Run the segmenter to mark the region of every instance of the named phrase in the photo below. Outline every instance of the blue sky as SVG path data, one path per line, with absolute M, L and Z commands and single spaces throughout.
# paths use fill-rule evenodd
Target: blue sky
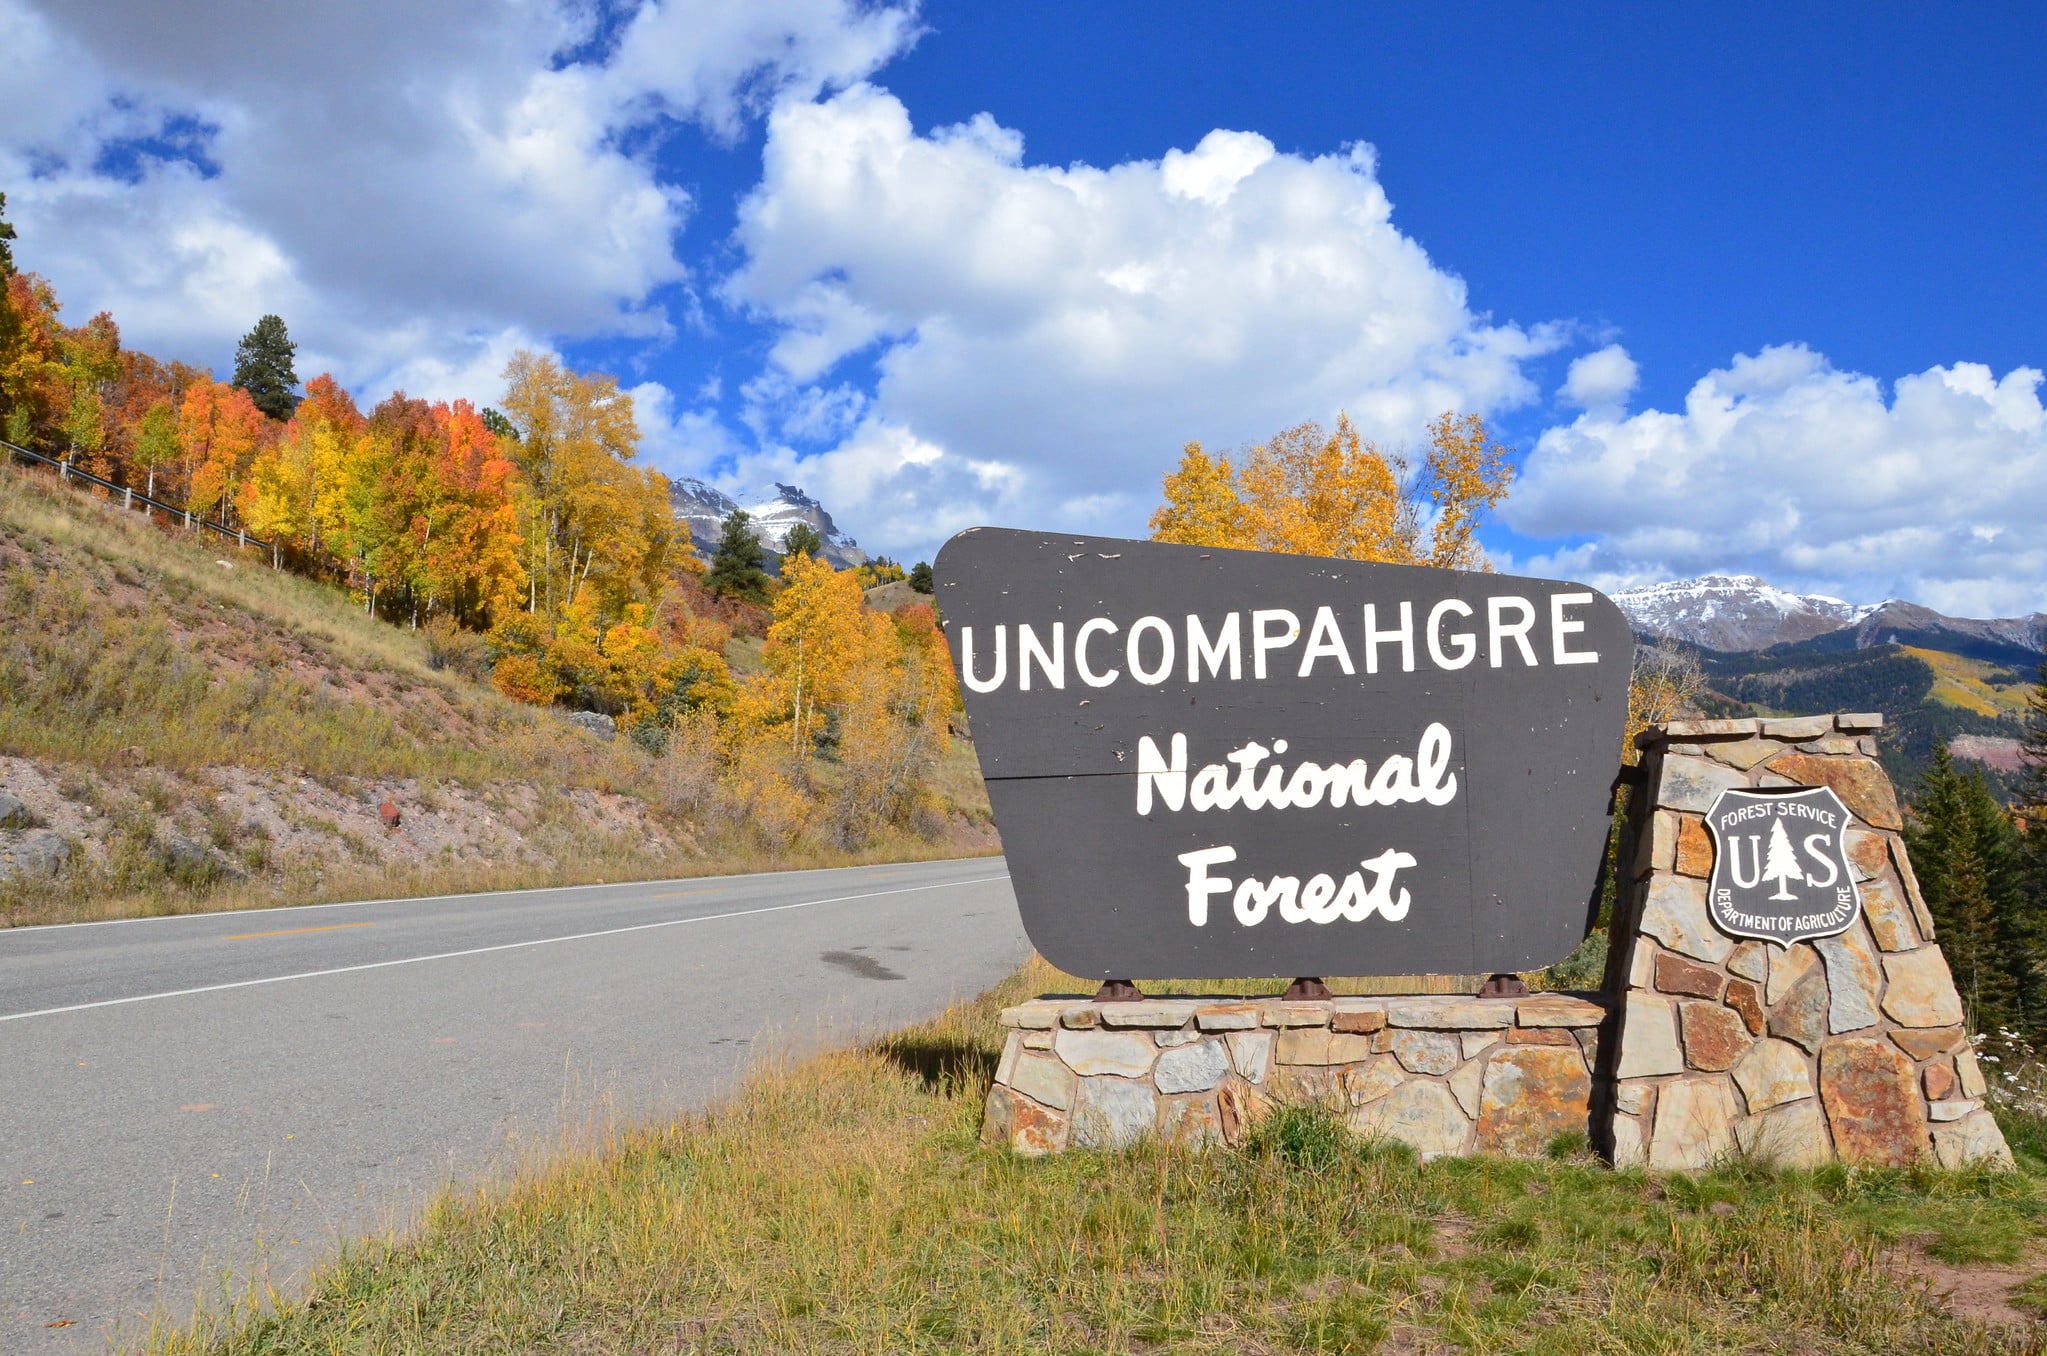
M 1677 18 L 1633 7 L 1139 6 L 860 6 L 841 0 L 613 5 L 600 12 L 502 0 L 164 27 L 152 5 L 0 3 L 0 172 L 29 266 L 50 274 L 77 314 L 110 306 L 135 344 L 219 365 L 255 314 L 284 313 L 305 353 L 372 399 L 390 389 L 488 400 L 511 348 L 549 345 L 636 388 L 654 462 L 733 485 L 791 478 L 820 496 L 867 547 L 914 558 L 969 522 L 1137 534 L 1183 441 L 1233 448 L 1293 421 L 1349 411 L 1386 444 L 1411 443 L 1439 408 L 1479 409 L 1521 451 L 1522 480 L 1488 542 L 1499 565 L 1609 586 L 1726 568 L 1865 601 L 1898 595 L 1977 615 L 2047 608 L 2047 431 L 2041 416 L 2046 16 L 2032 7 L 1727 7 Z

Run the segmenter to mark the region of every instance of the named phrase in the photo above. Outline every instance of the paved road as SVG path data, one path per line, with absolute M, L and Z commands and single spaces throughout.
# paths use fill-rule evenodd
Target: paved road
M 899 1026 L 989 987 L 1028 953 L 1002 860 L 972 860 L 298 908 L 0 932 L 0 1352 L 104 1351 L 110 1324 L 131 1335 L 151 1310 L 182 1321 L 197 1300 L 260 1257 L 273 1284 L 288 1286 L 338 1241 L 404 1222 L 440 1183 L 492 1170 L 568 1131 L 701 1105 L 732 1086 L 762 1046 L 793 1053 Z

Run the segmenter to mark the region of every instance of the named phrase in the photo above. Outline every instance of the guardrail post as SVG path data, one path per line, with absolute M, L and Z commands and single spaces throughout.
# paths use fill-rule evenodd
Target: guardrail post
M 132 509 L 133 497 L 133 492 L 132 487 L 124 487 L 124 510 Z
M 238 530 L 238 545 L 242 548 L 246 548 L 247 544 L 246 532 L 245 528 Z

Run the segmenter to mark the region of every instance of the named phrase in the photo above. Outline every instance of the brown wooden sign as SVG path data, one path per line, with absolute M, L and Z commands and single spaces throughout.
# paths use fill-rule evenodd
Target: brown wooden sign
M 1534 968 L 1565 957 L 1589 930 L 1607 823 L 1604 813 L 1622 739 L 1633 638 L 1612 602 L 1584 585 L 1498 575 L 980 528 L 948 541 L 935 564 L 937 595 L 1026 930 L 1043 955 L 1069 972 L 1099 978 L 1484 973 Z

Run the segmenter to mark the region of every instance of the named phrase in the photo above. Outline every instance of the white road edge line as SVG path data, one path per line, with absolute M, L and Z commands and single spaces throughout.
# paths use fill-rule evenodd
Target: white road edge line
M 578 934 L 560 936 L 333 968 L 91 1002 L 0 1016 L 0 1023 L 116 1006 L 449 959 L 632 933 L 641 931 L 779 912 L 903 893 L 952 888 L 1009 879 L 1004 875 L 907 887 L 640 924 Z
M 278 915 L 291 912 L 384 904 L 417 904 L 505 895 L 532 895 L 589 890 L 613 890 L 708 881 L 722 882 L 840 871 L 864 871 L 934 865 L 946 865 L 985 860 L 1001 860 L 1000 853 L 992 857 L 970 857 L 899 862 L 878 862 L 849 867 L 802 868 L 743 873 L 589 883 L 577 885 L 417 896 L 400 896 L 254 909 L 209 911 L 25 926 L 0 930 L 0 936 L 35 934 L 69 928 L 108 927 L 141 923 L 166 923 L 249 914 Z

